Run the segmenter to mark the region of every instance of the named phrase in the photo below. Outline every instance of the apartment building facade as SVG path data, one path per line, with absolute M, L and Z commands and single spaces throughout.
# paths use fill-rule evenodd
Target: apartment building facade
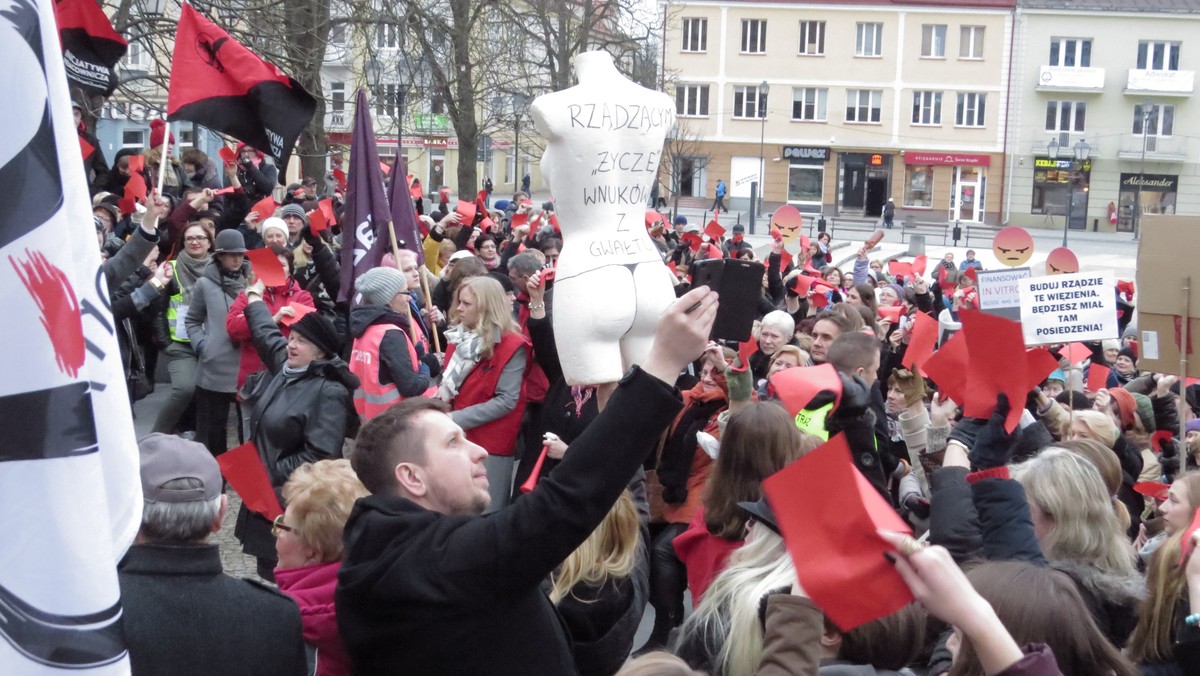
M 1200 122 L 1200 106 L 1195 101 L 1195 72 L 1200 66 L 1200 42 L 1187 39 L 1200 29 L 1200 2 L 1193 0 L 1096 0 L 1086 11 L 1066 9 L 1055 0 L 1021 0 L 1017 15 L 1009 170 L 1004 219 L 1014 225 L 1070 229 L 1133 232 L 1142 213 L 1200 213 L 1200 168 L 1196 132 Z M 1087 147 L 1086 160 L 1076 162 L 1076 148 Z
M 933 5 L 871 2 L 664 2 L 663 89 L 676 97 L 679 120 L 673 164 L 663 182 L 683 197 L 711 197 L 718 178 L 727 182 L 733 202 L 749 200 L 751 184 L 761 181 L 763 199 L 770 204 L 791 203 L 809 214 L 878 216 L 889 197 L 894 200 L 900 217 L 923 221 L 997 222 L 1000 217 L 1006 152 L 1004 147 L 1013 10 L 1012 1 L 984 0 Z

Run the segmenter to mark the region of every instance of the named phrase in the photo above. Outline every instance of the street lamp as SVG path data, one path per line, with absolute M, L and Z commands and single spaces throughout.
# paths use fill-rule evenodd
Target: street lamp
M 373 58 L 369 58 L 364 65 L 364 73 L 366 77 L 368 86 L 374 90 L 378 87 L 382 74 L 382 67 L 379 61 Z
M 1153 102 L 1148 99 L 1139 104 L 1140 112 L 1142 119 L 1141 129 L 1143 138 L 1141 154 L 1141 175 L 1137 183 L 1136 194 L 1133 217 L 1133 239 L 1138 241 L 1141 211 L 1141 195 L 1145 169 L 1149 121 L 1157 112 L 1157 108 Z
M 758 86 L 758 102 L 759 114 L 761 119 L 760 134 L 760 157 L 759 188 L 757 197 L 758 203 L 755 213 L 760 214 L 762 210 L 763 196 L 765 186 L 764 182 L 765 166 L 764 154 L 765 132 L 765 125 L 767 114 L 767 110 L 766 106 L 769 89 L 769 83 L 765 80 Z M 751 225 L 752 231 L 756 224 L 752 222 Z
M 516 193 L 517 187 L 523 179 L 521 169 L 520 158 L 521 150 L 519 142 L 519 132 L 521 123 L 521 119 L 528 103 L 528 96 L 518 93 L 512 93 L 512 102 L 514 118 L 514 165 L 513 188 Z
M 1073 213 L 1073 199 L 1075 183 L 1078 174 L 1090 156 L 1091 146 L 1081 139 L 1072 147 L 1073 155 L 1068 174 L 1068 198 L 1064 228 L 1063 247 L 1068 247 L 1068 234 Z M 1047 155 L 1052 160 L 1057 160 L 1060 150 L 1060 144 L 1053 138 L 1047 145 Z

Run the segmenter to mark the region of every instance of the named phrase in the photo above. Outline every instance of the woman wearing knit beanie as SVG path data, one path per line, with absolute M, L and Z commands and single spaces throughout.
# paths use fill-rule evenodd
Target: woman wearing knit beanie
M 1122 387 L 1140 375 L 1137 365 L 1137 357 L 1135 352 L 1127 346 L 1119 350 L 1105 386 L 1110 389 Z

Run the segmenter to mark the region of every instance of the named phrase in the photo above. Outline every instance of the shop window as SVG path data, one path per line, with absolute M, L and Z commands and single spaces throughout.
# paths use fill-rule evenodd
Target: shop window
M 908 207 L 931 208 L 933 204 L 933 167 L 928 165 L 908 165 L 905 172 L 904 193 L 904 206 Z
M 787 202 L 820 206 L 823 202 L 824 166 L 800 165 L 790 165 L 789 171 Z

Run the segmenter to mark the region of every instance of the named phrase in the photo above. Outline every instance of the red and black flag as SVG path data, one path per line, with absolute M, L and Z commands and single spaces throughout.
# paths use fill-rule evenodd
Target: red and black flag
M 127 42 L 113 28 L 106 14 L 94 0 L 55 0 L 54 8 L 63 54 L 63 60 L 68 80 L 90 94 L 111 95 L 119 82 L 114 66 L 126 54 Z
M 168 117 L 175 120 L 187 120 L 238 139 L 273 157 L 280 168 L 279 177 L 283 181 L 288 160 L 296 140 L 315 115 L 316 101 L 299 83 L 234 40 L 225 31 L 184 3 L 176 32 L 167 107 Z

